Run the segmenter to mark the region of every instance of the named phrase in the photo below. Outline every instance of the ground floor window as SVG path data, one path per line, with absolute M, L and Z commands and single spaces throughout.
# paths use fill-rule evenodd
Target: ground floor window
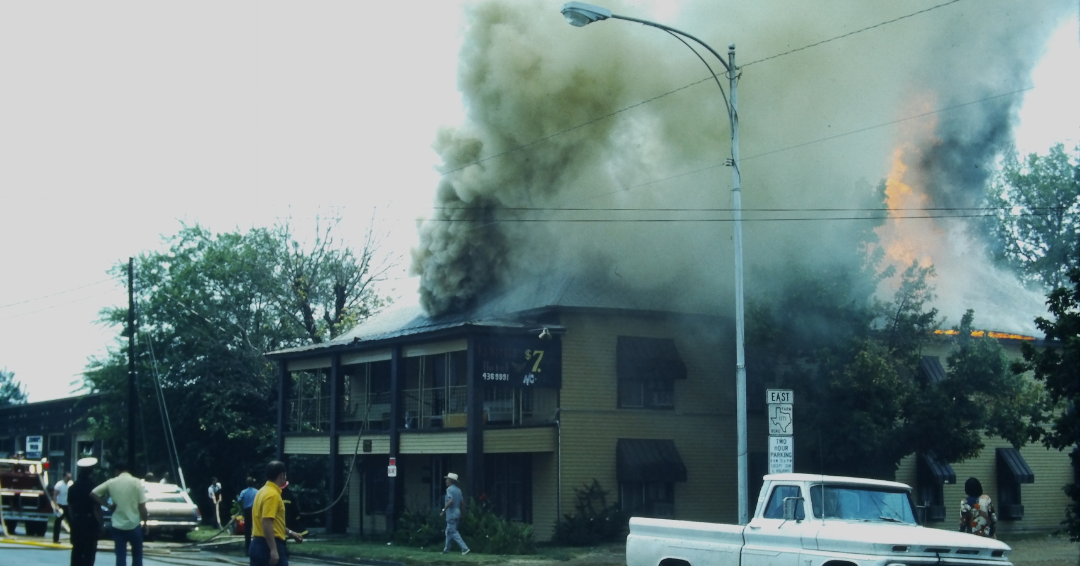
M 531 455 L 526 454 L 485 454 L 485 492 L 478 496 L 479 503 L 485 505 L 498 515 L 504 519 L 524 522 L 528 523 L 532 521 L 531 489 L 532 483 L 531 472 L 532 468 Z
M 389 479 L 387 475 L 386 459 L 368 458 L 364 460 L 364 513 L 368 515 L 385 515 L 389 504 Z
M 623 511 L 633 516 L 661 518 L 669 518 L 674 516 L 674 483 L 668 482 L 625 482 L 620 484 L 620 499 Z

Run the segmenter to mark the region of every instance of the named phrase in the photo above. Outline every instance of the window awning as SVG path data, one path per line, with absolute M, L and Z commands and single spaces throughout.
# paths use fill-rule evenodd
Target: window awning
M 927 382 L 932 383 L 943 381 L 947 377 L 947 373 L 942 365 L 938 356 L 924 356 L 920 358 L 919 369 L 921 374 Z
M 619 336 L 617 343 L 617 377 L 621 380 L 668 379 L 687 379 L 687 369 L 676 348 L 674 340 L 653 338 Z
M 918 465 L 922 472 L 926 474 L 938 484 L 956 484 L 956 478 L 954 470 L 949 463 L 941 460 L 932 453 L 928 452 L 920 452 L 918 458 Z
M 1019 484 L 1034 483 L 1034 475 L 1032 470 L 1018 450 L 1014 448 L 996 448 L 996 455 L 998 470 L 999 474 Z
M 687 480 L 687 469 L 677 449 L 673 440 L 659 439 L 617 439 L 617 477 L 619 482 L 645 482 L 654 483 L 682 482 Z

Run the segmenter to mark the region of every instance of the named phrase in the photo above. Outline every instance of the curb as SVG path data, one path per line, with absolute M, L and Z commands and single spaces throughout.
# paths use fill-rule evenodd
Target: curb
M 369 566 L 406 566 L 402 562 L 361 558 L 351 559 L 335 557 L 329 558 L 322 555 L 292 552 L 289 552 L 289 557 L 301 558 L 309 560 L 317 560 L 326 564 L 346 566 L 362 565 Z

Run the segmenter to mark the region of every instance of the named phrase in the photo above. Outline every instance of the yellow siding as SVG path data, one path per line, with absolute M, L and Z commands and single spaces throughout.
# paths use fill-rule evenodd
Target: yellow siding
M 285 441 L 284 452 L 287 454 L 300 454 L 329 455 L 330 451 L 330 440 L 328 435 L 326 436 L 286 436 Z
M 557 512 L 558 477 L 557 454 L 553 453 L 533 453 L 532 458 L 533 467 L 532 486 L 532 494 L 534 537 L 539 541 L 550 541 L 556 521 L 560 518 Z
M 467 445 L 466 434 L 463 430 L 462 432 L 438 433 L 402 433 L 400 442 L 401 454 L 465 454 Z
M 370 454 L 389 454 L 389 436 L 386 434 L 373 435 L 365 434 L 360 441 L 359 451 L 359 455 Z M 357 436 L 353 435 L 339 435 L 338 442 L 338 450 L 340 455 L 352 455 L 357 449 Z M 371 440 L 372 448 L 370 452 L 364 452 L 363 443 L 367 440 Z
M 484 453 L 548 452 L 554 452 L 557 447 L 557 430 L 553 427 L 487 430 L 484 431 Z
M 734 410 L 734 361 L 729 341 L 720 339 L 716 323 L 689 319 L 618 316 L 601 318 L 594 315 L 566 315 L 561 322 L 569 329 L 563 340 L 562 433 L 562 490 L 560 497 L 563 513 L 573 513 L 574 489 L 591 483 L 595 477 L 609 494 L 609 501 L 619 500 L 616 470 L 616 443 L 618 438 L 652 438 L 673 440 L 688 469 L 688 482 L 675 483 L 675 512 L 678 519 L 736 522 L 737 516 L 736 444 Z M 616 344 L 619 335 L 672 338 L 688 369 L 688 379 L 675 382 L 675 410 L 617 409 Z M 539 516 L 544 503 L 534 502 L 534 516 Z M 761 424 L 753 428 L 760 436 Z

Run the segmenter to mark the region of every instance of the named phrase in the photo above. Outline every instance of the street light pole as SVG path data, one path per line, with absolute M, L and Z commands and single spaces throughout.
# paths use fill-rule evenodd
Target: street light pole
M 651 21 L 618 15 L 605 8 L 575 1 L 566 3 L 561 11 L 568 23 L 577 27 L 582 27 L 590 23 L 606 19 L 617 19 L 639 23 L 690 39 L 707 49 L 725 67 L 729 80 L 730 98 L 728 109 L 732 140 L 731 157 L 727 164 L 732 167 L 733 177 L 734 252 L 735 258 L 736 376 L 737 434 L 738 512 L 740 525 L 745 525 L 749 522 L 748 499 L 746 387 L 743 275 L 741 192 L 741 176 L 739 164 L 739 150 L 737 96 L 738 69 L 735 63 L 735 45 L 730 43 L 727 61 L 707 44 L 688 33 Z

